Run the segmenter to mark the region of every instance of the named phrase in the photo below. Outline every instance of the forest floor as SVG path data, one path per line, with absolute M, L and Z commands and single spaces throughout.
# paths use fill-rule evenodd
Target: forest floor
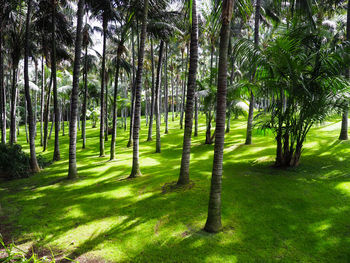
M 0 183 L 0 232 L 13 240 L 23 249 L 41 254 L 54 254 L 58 260 L 64 256 L 83 262 L 350 262 L 350 141 L 339 142 L 340 120 L 331 121 L 310 130 L 299 168 L 284 170 L 272 168 L 275 152 L 274 136 L 257 130 L 253 134 L 253 144 L 249 146 L 244 145 L 246 123 L 244 119 L 232 120 L 230 133 L 226 137 L 224 156 L 222 211 L 223 232 L 213 235 L 201 231 L 206 221 L 213 154 L 213 145 L 204 145 L 205 121 L 202 115 L 199 130 L 199 137 L 193 138 L 190 170 L 192 186 L 184 190 L 168 191 L 167 185 L 178 179 L 182 146 L 183 130 L 178 129 L 179 119 L 172 123 L 170 115 L 168 136 L 164 134 L 164 123 L 162 123 L 162 153 L 155 154 L 155 135 L 152 142 L 146 142 L 147 129 L 143 118 L 140 143 L 140 161 L 142 176 L 133 180 L 124 180 L 131 172 L 132 148 L 127 148 L 128 131 L 118 130 L 115 161 L 109 161 L 110 138 L 106 145 L 106 157 L 99 158 L 99 130 L 88 125 L 87 134 L 87 148 L 82 151 L 80 135 L 77 147 L 77 154 L 79 178 L 74 181 L 66 180 L 68 165 L 68 136 L 60 137 L 61 161 L 56 162 L 31 178 Z M 54 137 L 49 142 L 49 151 L 42 154 L 45 158 L 52 159 Z M 28 151 L 22 126 L 19 142 Z M 37 147 L 38 153 L 43 149 Z

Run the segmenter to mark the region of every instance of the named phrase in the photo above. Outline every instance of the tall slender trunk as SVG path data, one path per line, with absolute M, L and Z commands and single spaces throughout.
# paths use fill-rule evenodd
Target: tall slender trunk
M 164 66 L 165 82 L 165 88 L 164 97 L 165 95 L 164 102 L 164 112 L 165 130 L 165 134 L 168 134 L 168 75 L 167 65 L 168 55 L 168 44 L 166 44 L 165 49 L 165 62 Z
M 25 95 L 28 115 L 29 121 L 29 131 L 30 153 L 30 165 L 32 172 L 36 172 L 40 171 L 36 156 L 35 145 L 35 124 L 30 94 L 29 81 L 28 65 L 29 47 L 30 26 L 31 6 L 31 1 L 33 0 L 28 0 L 27 5 L 28 5 L 26 17 L 26 21 L 25 44 L 24 68 Z
M 252 142 L 253 119 L 254 111 L 254 106 L 255 100 L 253 92 L 251 90 L 250 95 L 250 99 L 248 117 L 247 126 L 246 139 L 245 144 L 249 146 Z M 254 43 L 256 47 L 259 45 L 259 31 L 260 11 L 260 0 L 256 0 L 255 19 L 254 38 Z M 252 77 L 253 80 L 255 72 L 255 70 Z
M 42 55 L 41 66 L 41 75 L 42 73 L 41 80 L 41 84 L 40 101 L 40 146 L 43 146 L 43 129 L 44 111 L 44 85 L 45 77 L 44 60 L 44 55 Z
M 153 118 L 154 113 L 154 109 L 155 93 L 155 82 L 154 65 L 154 61 L 153 46 L 153 42 L 151 37 L 151 62 L 152 70 L 151 68 L 152 78 L 151 97 L 151 102 L 150 117 L 147 141 L 152 141 L 152 136 L 153 122 L 154 116 Z
M 205 231 L 214 233 L 218 232 L 222 229 L 221 218 L 221 197 L 222 179 L 223 157 L 226 113 L 227 73 L 227 53 L 230 30 L 230 24 L 233 8 L 233 0 L 223 0 L 222 9 L 222 23 L 220 35 L 219 63 L 218 74 L 217 103 L 217 109 L 216 128 L 214 152 L 212 175 L 207 220 L 204 229 Z
M 105 73 L 106 47 L 107 27 L 107 21 L 104 17 L 103 20 L 103 51 L 102 60 L 101 81 L 101 92 L 100 101 L 101 105 L 100 116 L 100 157 L 104 157 L 105 156 L 104 137 L 105 117 L 104 115 L 105 113 L 104 91 L 105 87 Z
M 178 94 L 179 96 L 178 91 L 178 82 L 177 80 L 176 83 L 176 101 L 175 99 L 176 107 L 176 111 L 175 109 L 176 115 L 175 114 L 176 118 L 178 117 L 179 107 L 179 103 Z M 178 80 L 178 78 L 176 79 Z
M 123 41 L 120 42 L 122 43 L 119 43 L 117 54 L 117 60 L 115 78 L 114 94 L 113 101 L 113 127 L 111 143 L 110 156 L 110 160 L 114 160 L 115 158 L 115 145 L 116 141 L 117 125 L 117 99 L 118 83 L 120 64 L 120 59 L 122 52 Z
M 26 142 L 29 143 L 28 132 L 28 124 L 27 126 L 28 121 L 27 110 L 26 111 L 27 107 L 27 102 L 25 98 L 24 103 L 24 110 L 25 108 L 24 115 L 25 130 L 26 138 Z
M 4 80 L 4 76 L 3 72 L 4 68 L 3 44 L 3 31 L 2 27 L 3 23 L 3 17 L 4 16 L 0 15 L 0 118 L 1 138 L 1 143 L 4 144 L 6 143 L 6 106 Z M 4 1 L 0 1 L 0 10 L 3 10 L 4 6 Z
M 348 140 L 348 117 L 349 105 L 348 101 L 346 107 L 344 110 L 342 116 L 341 132 L 340 133 L 339 140 Z M 350 0 L 348 1 L 347 10 L 347 15 L 346 32 L 346 36 L 348 41 L 350 41 Z M 346 78 L 349 79 L 350 77 L 349 67 L 345 69 Z
M 140 45 L 138 57 L 138 67 L 136 76 L 135 95 L 135 116 L 133 134 L 133 159 L 131 175 L 128 177 L 133 178 L 141 174 L 139 163 L 139 133 L 140 117 L 141 97 L 142 75 L 143 71 L 144 57 L 145 43 L 147 32 L 147 24 L 148 8 L 149 0 L 144 0 L 144 10 L 142 20 L 141 34 L 140 41 Z
M 183 127 L 183 119 L 185 111 L 185 106 L 186 88 L 186 83 L 187 71 L 189 55 L 189 47 L 187 47 L 186 61 L 185 68 L 185 70 L 183 66 L 183 69 L 185 73 L 185 77 L 183 81 L 182 92 L 182 102 L 181 107 L 180 124 L 180 129 L 184 128 Z M 183 60 L 183 55 L 182 57 L 182 62 Z
M 108 118 L 108 85 L 109 81 L 108 78 L 108 74 L 106 77 L 105 94 L 105 113 L 104 111 L 105 117 L 105 134 L 104 132 L 105 137 L 105 141 L 108 141 L 108 131 L 109 127 Z
M 156 125 L 156 153 L 160 153 L 161 151 L 161 147 L 160 128 L 160 120 L 161 116 L 160 111 L 160 89 L 161 75 L 161 71 L 163 56 L 163 52 L 164 42 L 165 41 L 161 40 L 159 50 L 159 57 L 158 61 L 157 74 L 155 90 L 155 105 Z
M 86 122 L 87 104 L 88 89 L 87 82 L 87 60 L 87 44 L 85 47 L 85 52 L 84 71 L 84 93 L 82 109 L 82 137 L 83 141 L 82 148 L 85 149 L 86 147 Z
M 77 23 L 75 43 L 75 52 L 73 74 L 73 78 L 71 98 L 71 102 L 70 104 L 71 108 L 71 112 L 69 134 L 70 139 L 69 150 L 69 165 L 68 178 L 72 179 L 77 177 L 76 154 L 77 125 L 78 113 L 78 101 L 79 97 L 78 93 L 79 89 L 80 64 L 81 60 L 82 38 L 82 28 L 84 12 L 84 8 L 85 0 L 79 0 L 78 4 L 77 17 Z
M 146 123 L 146 127 L 148 126 L 149 118 L 149 110 L 148 95 L 148 81 L 149 80 L 145 79 L 145 84 L 144 82 L 145 88 L 145 115 Z
M 171 70 L 170 74 L 171 80 L 170 79 L 171 85 L 171 93 L 172 91 L 171 98 L 171 105 L 172 117 L 172 121 L 176 120 L 175 119 L 174 108 L 174 86 L 173 77 L 173 73 Z M 172 63 L 171 64 L 172 66 Z
M 57 88 L 56 66 L 56 39 L 55 34 L 56 30 L 56 26 L 55 22 L 56 18 L 56 0 L 52 0 L 52 9 L 53 7 L 52 16 L 52 44 L 51 59 L 52 57 L 51 64 L 51 69 L 53 77 L 53 97 L 54 103 L 55 125 L 55 137 L 54 148 L 53 161 L 57 161 L 60 160 L 59 139 L 59 111 L 58 107 Z
M 197 137 L 198 135 L 198 98 L 196 94 L 195 96 L 195 103 L 194 101 L 195 105 L 195 127 L 194 136 Z
M 46 151 L 47 147 L 48 133 L 48 124 L 49 120 L 50 106 L 51 90 L 52 82 L 52 71 L 51 73 L 49 87 L 48 86 L 47 100 L 45 105 L 44 118 L 44 134 L 43 147 L 43 151 Z
M 135 83 L 135 53 L 134 40 L 133 27 L 132 29 L 131 37 L 132 51 L 132 69 L 133 67 L 132 76 L 132 80 L 131 99 L 131 110 L 130 117 L 129 134 L 129 138 L 128 142 L 127 147 L 131 147 L 133 138 L 134 117 L 135 115 L 135 88 L 136 90 Z
M 197 15 L 196 0 L 192 0 L 192 27 L 191 31 L 190 54 L 190 61 L 188 78 L 187 87 L 187 99 L 186 103 L 185 124 L 183 143 L 182 157 L 181 162 L 180 173 L 177 185 L 185 185 L 189 183 L 189 171 L 190 157 L 191 143 L 193 120 L 193 108 L 195 92 L 196 83 L 196 79 L 198 64 L 198 26 Z M 186 66 L 187 69 L 187 63 Z
M 16 85 L 17 77 L 17 65 L 13 65 L 12 80 L 11 98 L 11 102 L 10 121 L 10 143 L 11 145 L 15 143 L 16 139 L 16 111 L 17 91 Z

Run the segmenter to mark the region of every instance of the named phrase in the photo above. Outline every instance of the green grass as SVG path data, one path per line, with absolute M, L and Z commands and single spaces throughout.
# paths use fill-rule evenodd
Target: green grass
M 274 160 L 275 148 L 273 135 L 255 132 L 252 146 L 244 146 L 246 121 L 242 119 L 231 121 L 231 131 L 226 137 L 223 180 L 222 209 L 223 232 L 216 235 L 207 234 L 202 231 L 206 218 L 214 146 L 204 145 L 205 127 L 202 115 L 199 136 L 192 140 L 190 173 L 195 187 L 185 190 L 162 193 L 162 185 L 178 179 L 183 131 L 178 129 L 178 120 L 170 123 L 169 134 L 165 135 L 162 126 L 162 154 L 155 154 L 155 136 L 153 142 L 146 142 L 147 129 L 143 119 L 140 143 L 140 163 L 143 176 L 132 180 L 124 180 L 131 172 L 132 148 L 126 148 L 128 132 L 118 131 L 116 153 L 117 161 L 108 162 L 110 140 L 106 145 L 106 158 L 99 158 L 98 134 L 100 130 L 87 127 L 87 149 L 81 150 L 82 142 L 79 135 L 77 151 L 79 179 L 75 181 L 64 180 L 67 175 L 68 163 L 68 136 L 60 137 L 61 161 L 55 163 L 31 178 L 0 183 L 0 217 L 5 225 L 10 223 L 16 243 L 25 248 L 51 248 L 58 256 L 63 255 L 73 258 L 112 262 L 350 262 L 350 155 L 350 143 L 337 141 L 340 126 L 339 122 L 330 122 L 310 130 L 299 168 L 288 170 L 270 168 Z M 49 143 L 49 151 L 42 155 L 52 159 L 53 137 Z M 18 142 L 28 149 L 23 130 Z M 42 147 L 36 147 L 39 153 Z

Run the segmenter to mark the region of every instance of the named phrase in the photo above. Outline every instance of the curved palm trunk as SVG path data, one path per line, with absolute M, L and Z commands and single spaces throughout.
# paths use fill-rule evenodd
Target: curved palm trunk
M 151 37 L 151 53 L 152 74 L 152 78 L 151 97 L 151 102 L 150 117 L 147 142 L 148 141 L 152 141 L 152 137 L 153 121 L 154 110 L 155 94 L 154 89 L 155 85 L 154 66 L 154 61 L 153 46 L 153 42 Z
M 12 80 L 11 98 L 11 102 L 10 121 L 10 143 L 11 145 L 15 143 L 16 139 L 16 111 L 17 91 L 16 85 L 17 77 L 17 65 L 13 65 Z
M 86 147 L 86 121 L 87 103 L 88 88 L 87 83 L 87 45 L 86 45 L 85 49 L 85 53 L 84 70 L 84 93 L 82 109 L 82 137 L 83 141 L 82 148 L 85 149 Z
M 106 19 L 103 19 L 103 51 L 102 60 L 101 81 L 101 95 L 100 100 L 101 105 L 100 122 L 100 157 L 102 157 L 105 155 L 104 138 L 105 118 L 104 114 L 105 114 L 104 90 L 105 88 L 105 64 L 106 56 L 105 58 L 106 48 L 106 39 L 107 27 L 107 23 Z
M 165 41 L 161 40 L 159 50 L 159 57 L 157 71 L 157 75 L 156 84 L 155 89 L 156 87 L 155 94 L 155 105 L 156 125 L 156 153 L 160 153 L 161 151 L 161 147 L 160 128 L 160 121 L 161 116 L 160 111 L 160 89 L 161 71 L 163 56 L 163 52 L 164 42 Z
M 348 102 L 347 105 L 342 115 L 342 119 L 341 130 L 339 138 L 339 140 L 348 140 L 348 110 L 349 112 L 348 106 Z M 348 1 L 347 18 L 346 30 L 347 40 L 350 41 L 350 1 Z M 350 74 L 349 69 L 346 69 L 346 76 L 349 80 L 350 77 Z
M 167 69 L 168 51 L 168 44 L 166 44 L 165 49 L 165 63 L 164 67 L 165 81 L 165 88 L 164 97 L 165 95 L 164 102 L 164 112 L 165 130 L 165 134 L 168 134 L 168 79 L 167 77 L 168 73 Z
M 111 143 L 110 156 L 110 160 L 114 160 L 115 158 L 115 145 L 116 141 L 117 125 L 117 97 L 118 83 L 120 64 L 120 57 L 121 57 L 123 41 L 120 42 L 117 53 L 117 60 L 115 78 L 114 96 L 113 99 L 113 127 Z
M 51 55 L 52 59 L 51 63 L 51 67 L 53 78 L 53 98 L 54 102 L 55 128 L 55 137 L 54 148 L 53 161 L 57 161 L 60 160 L 59 139 L 59 112 L 57 94 L 57 87 L 56 66 L 56 42 L 55 35 L 56 27 L 55 23 L 56 9 L 56 0 L 52 0 L 52 6 L 53 10 L 52 15 L 52 53 Z
M 253 92 L 251 90 L 250 98 L 249 109 L 247 125 L 246 141 L 245 142 L 246 145 L 250 145 L 252 142 L 253 119 L 254 111 L 254 106 L 255 100 Z M 254 37 L 254 42 L 255 46 L 258 46 L 259 42 L 259 31 L 260 11 L 260 0 L 256 0 L 255 20 Z M 255 71 L 252 77 L 252 80 L 254 77 Z
M 196 78 L 198 63 L 198 26 L 197 15 L 196 0 L 192 0 L 192 28 L 191 32 L 190 53 L 190 61 L 188 78 L 187 97 L 185 117 L 185 124 L 182 155 L 180 173 L 177 185 L 185 185 L 189 183 L 189 169 L 190 159 L 191 141 L 193 121 L 193 108 L 195 92 L 196 82 Z
M 204 229 L 205 231 L 214 233 L 218 232 L 222 229 L 221 218 L 221 194 L 222 176 L 223 158 L 226 112 L 227 66 L 227 54 L 230 29 L 230 23 L 232 15 L 233 4 L 233 0 L 223 0 L 222 9 L 222 25 L 220 35 L 219 63 L 218 74 L 217 103 L 216 134 L 214 150 L 214 154 L 212 175 L 207 220 Z
M 25 94 L 27 109 L 29 121 L 29 132 L 30 154 L 30 165 L 32 172 L 36 172 L 40 171 L 40 169 L 37 161 L 35 147 L 35 122 L 32 108 L 32 104 L 30 95 L 29 80 L 28 66 L 29 46 L 29 33 L 31 7 L 31 0 L 28 0 L 28 6 L 26 18 L 26 23 L 25 42 L 25 46 L 24 69 L 25 92 Z
M 129 178 L 133 178 L 137 176 L 141 175 L 139 163 L 139 130 L 140 120 L 141 96 L 141 92 L 142 78 L 144 59 L 145 42 L 147 33 L 147 24 L 148 8 L 149 0 L 144 0 L 144 10 L 142 20 L 142 24 L 140 41 L 140 45 L 138 59 L 138 67 L 136 76 L 135 95 L 135 110 L 133 136 L 133 157 L 132 170 Z
M 80 68 L 82 43 L 82 27 L 84 11 L 84 4 L 85 0 L 79 0 L 78 4 L 77 17 L 77 24 L 75 44 L 75 53 L 73 73 L 73 78 L 71 100 L 71 111 L 69 135 L 70 136 L 69 153 L 69 165 L 68 178 L 72 179 L 77 177 L 76 154 L 77 125 L 78 113 L 78 103 L 79 95 L 78 97 Z

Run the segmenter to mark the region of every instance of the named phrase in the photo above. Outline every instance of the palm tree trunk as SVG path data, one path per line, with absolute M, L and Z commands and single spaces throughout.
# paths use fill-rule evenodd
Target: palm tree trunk
M 191 32 L 190 53 L 190 61 L 188 78 L 187 87 L 187 99 L 186 103 L 185 124 L 183 143 L 182 157 L 181 162 L 180 173 L 177 185 L 185 185 L 189 183 L 189 171 L 190 157 L 191 143 L 193 120 L 193 108 L 195 92 L 196 83 L 196 79 L 198 64 L 198 26 L 197 15 L 196 0 L 192 0 L 192 28 Z M 186 66 L 187 69 L 187 63 Z
M 106 46 L 107 22 L 105 18 L 103 20 L 103 51 L 102 60 L 101 81 L 101 92 L 100 101 L 101 105 L 100 116 L 100 157 L 104 157 L 105 153 L 104 140 L 105 117 L 104 115 L 105 113 L 104 91 L 105 87 L 105 74 Z
M 348 113 L 349 109 L 348 108 L 349 103 L 347 103 L 346 107 L 342 115 L 342 119 L 341 130 L 339 138 L 339 140 L 348 140 Z M 348 1 L 347 10 L 347 15 L 346 34 L 347 40 L 350 41 L 350 1 Z M 348 68 L 345 70 L 346 74 L 346 78 L 349 79 L 350 77 L 350 73 Z
M 24 69 L 25 92 L 25 95 L 28 115 L 29 121 L 29 131 L 30 153 L 30 165 L 32 172 L 36 172 L 40 171 L 40 169 L 37 161 L 35 147 L 35 124 L 33 112 L 32 108 L 32 104 L 30 95 L 29 80 L 28 66 L 29 46 L 29 32 L 31 9 L 31 0 L 28 0 L 27 6 L 28 5 L 26 17 L 26 23 L 25 42 L 25 46 Z
M 247 125 L 246 141 L 245 142 L 246 145 L 250 145 L 252 142 L 252 135 L 253 123 L 254 107 L 255 99 L 252 91 L 251 90 L 250 98 L 249 109 Z M 258 46 L 259 42 L 259 31 L 260 11 L 260 0 L 256 0 L 255 20 L 254 38 L 254 42 L 255 46 Z M 254 77 L 255 71 L 252 77 L 253 79 Z
M 152 79 L 151 96 L 151 101 L 150 118 L 148 130 L 148 136 L 147 141 L 152 141 L 152 137 L 153 121 L 154 110 L 155 94 L 155 84 L 154 63 L 153 44 L 152 37 L 151 40 L 151 63 L 152 67 L 151 71 L 152 75 Z
M 164 97 L 165 95 L 164 102 L 164 112 L 165 130 L 165 134 L 168 134 L 168 77 L 167 79 L 168 72 L 167 68 L 168 52 L 168 44 L 166 44 L 165 49 L 165 63 L 164 67 L 165 81 L 165 88 Z
M 135 83 L 135 53 L 134 40 L 133 27 L 132 29 L 131 37 L 132 51 L 132 69 L 133 67 L 132 76 L 132 81 L 131 100 L 131 110 L 130 117 L 129 134 L 129 138 L 128 142 L 127 147 L 131 147 L 133 138 L 134 117 L 135 115 L 135 88 L 136 90 Z
M 77 23 L 75 45 L 75 52 L 73 74 L 73 78 L 71 98 L 71 112 L 69 134 L 70 139 L 69 148 L 69 165 L 68 178 L 72 179 L 77 177 L 76 154 L 77 125 L 78 113 L 78 101 L 79 97 L 78 93 L 79 89 L 80 64 L 81 60 L 82 38 L 82 28 L 84 12 L 84 8 L 85 0 L 79 0 L 78 4 L 77 17 Z
M 86 45 L 85 49 L 85 53 L 84 70 L 84 93 L 82 109 L 82 135 L 83 143 L 82 148 L 85 149 L 86 147 L 86 122 L 87 104 L 87 97 L 88 93 L 87 78 L 87 45 Z
M 56 27 L 55 23 L 56 11 L 56 0 L 52 0 L 52 9 L 53 7 L 52 16 L 52 48 L 51 59 L 52 57 L 51 64 L 51 69 L 53 77 L 53 98 L 54 102 L 55 126 L 55 137 L 54 148 L 53 161 L 57 161 L 60 160 L 59 139 L 59 111 L 58 106 L 57 91 L 57 87 L 56 66 L 56 39 L 55 35 Z
M 42 66 L 41 73 L 42 75 L 41 80 L 41 84 L 40 101 L 40 146 L 43 146 L 43 129 L 44 111 L 44 85 L 45 77 L 44 60 L 44 55 L 42 55 L 41 66 Z
M 4 144 L 6 143 L 6 109 L 5 94 L 4 89 L 5 91 L 4 82 L 4 76 L 3 72 L 4 68 L 3 44 L 3 39 L 2 24 L 3 18 L 1 14 L 0 17 L 0 118 L 1 138 L 1 143 Z M 3 6 L 4 2 L 2 0 L 0 7 L 2 11 Z
M 222 229 L 221 218 L 221 199 L 222 177 L 223 158 L 226 112 L 227 66 L 227 54 L 230 29 L 230 24 L 233 8 L 233 0 L 223 0 L 222 9 L 222 25 L 220 35 L 219 63 L 218 74 L 217 103 L 216 134 L 215 139 L 214 154 L 212 174 L 207 220 L 204 229 L 205 231 L 214 233 L 218 232 Z
M 156 153 L 160 153 L 161 151 L 161 147 L 160 128 L 160 120 L 161 116 L 160 111 L 160 89 L 161 75 L 161 71 L 163 56 L 163 52 L 164 42 L 165 41 L 161 40 L 159 50 L 159 55 L 157 71 L 157 75 L 156 84 L 155 89 L 156 87 L 155 94 L 155 105 L 156 125 Z
M 27 107 L 27 103 L 25 98 L 24 103 L 24 118 L 25 128 L 26 138 L 26 142 L 29 143 L 28 132 L 28 127 L 27 122 L 28 124 L 27 109 L 26 111 Z
M 171 95 L 171 105 L 172 117 L 172 121 L 176 120 L 175 119 L 174 108 L 174 89 L 173 74 L 174 73 L 170 72 L 171 80 L 170 79 L 172 89 L 171 87 L 171 90 L 172 94 Z
M 44 118 L 44 134 L 43 147 L 43 151 L 46 151 L 47 147 L 48 135 L 48 131 L 50 107 L 51 89 L 53 77 L 52 79 L 52 71 L 50 75 L 50 81 L 47 96 L 46 105 L 45 103 Z
M 198 98 L 196 94 L 195 96 L 195 103 L 194 101 L 195 105 L 195 127 L 194 136 L 197 137 L 198 135 Z
M 140 45 L 138 57 L 138 68 L 136 76 L 135 95 L 135 110 L 133 136 L 133 157 L 132 170 L 129 178 L 133 178 L 137 176 L 141 175 L 139 163 L 139 134 L 140 116 L 141 98 L 141 94 L 142 78 L 144 59 L 145 43 L 147 32 L 147 24 L 148 8 L 149 0 L 144 0 L 144 10 L 142 20 L 142 24 L 140 41 Z
M 11 145 L 15 143 L 16 139 L 16 111 L 17 91 L 16 85 L 17 75 L 17 66 L 15 65 L 13 65 L 12 80 L 11 99 L 11 103 L 10 122 L 10 143 Z
M 117 54 L 117 60 L 115 78 L 114 96 L 113 99 L 113 127 L 111 143 L 110 156 L 110 160 L 114 160 L 115 158 L 115 145 L 116 141 L 117 125 L 117 99 L 118 83 L 120 64 L 120 59 L 122 52 L 123 41 L 120 42 L 122 43 L 119 43 Z

